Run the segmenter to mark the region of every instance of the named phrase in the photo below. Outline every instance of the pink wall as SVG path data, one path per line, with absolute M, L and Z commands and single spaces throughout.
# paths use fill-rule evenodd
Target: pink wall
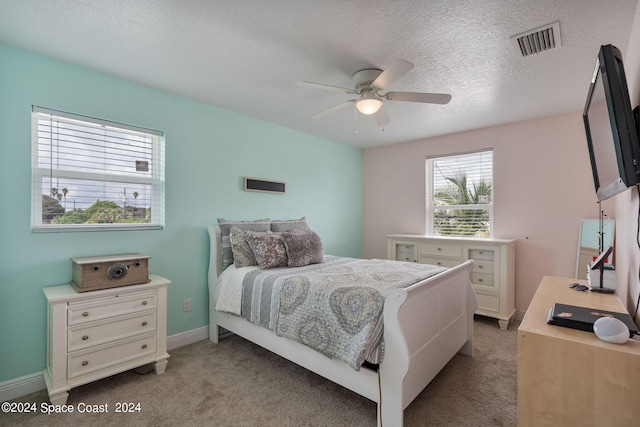
M 543 275 L 574 277 L 580 218 L 598 218 L 598 207 L 593 186 L 581 112 L 561 115 L 383 147 L 364 150 L 363 235 L 363 256 L 367 258 L 386 258 L 386 235 L 396 233 L 424 234 L 425 228 L 425 197 L 424 160 L 427 155 L 458 153 L 492 147 L 494 154 L 494 238 L 516 238 L 516 310 L 525 311 Z M 613 218 L 614 203 L 605 203 L 603 209 Z M 585 81 L 585 96 L 589 85 Z
M 640 268 L 640 255 L 636 240 L 638 232 L 638 191 L 634 188 L 615 197 L 614 201 L 617 214 L 616 231 L 616 249 L 618 253 L 616 259 L 618 286 L 618 295 L 623 301 L 633 316 L 640 292 L 639 272 Z M 632 106 L 638 106 L 640 102 L 640 7 L 637 7 L 628 48 L 623 55 Z M 635 322 L 640 325 L 640 321 Z

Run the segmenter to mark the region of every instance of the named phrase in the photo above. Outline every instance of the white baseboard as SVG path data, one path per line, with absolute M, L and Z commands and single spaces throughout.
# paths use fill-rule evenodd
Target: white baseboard
M 38 372 L 32 374 L 6 381 L 0 383 L 0 403 L 36 392 L 46 388 L 44 377 L 42 372 Z
M 526 312 L 527 311 L 524 311 L 516 310 L 515 314 L 513 319 L 518 321 L 522 321 Z
M 187 345 L 209 338 L 209 326 L 204 326 L 202 327 L 173 335 L 167 337 L 167 351 L 171 350 Z
M 0 402 L 4 402 L 42 390 L 47 388 L 42 371 L 0 383 Z M 167 338 L 167 349 L 168 351 L 209 338 L 208 330 L 209 326 L 205 326 L 199 328 L 169 336 Z

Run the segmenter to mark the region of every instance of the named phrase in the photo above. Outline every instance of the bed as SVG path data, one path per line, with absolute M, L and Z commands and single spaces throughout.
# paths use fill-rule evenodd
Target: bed
M 377 403 L 377 426 L 382 427 L 403 426 L 403 411 L 450 360 L 457 353 L 471 356 L 473 351 L 473 315 L 477 307 L 476 297 L 468 278 L 474 261 L 469 261 L 406 287 L 390 290 L 383 302 L 381 320 L 384 349 L 384 359 L 377 365 L 364 364 L 355 368 L 352 364 L 335 357 L 330 357 L 304 344 L 280 335 L 262 326 L 230 312 L 215 310 L 220 294 L 219 277 L 227 268 L 223 262 L 222 232 L 219 226 L 209 225 L 208 230 L 210 241 L 210 256 L 208 273 L 210 340 L 218 344 L 221 330 L 232 332 L 311 371 L 316 373 Z

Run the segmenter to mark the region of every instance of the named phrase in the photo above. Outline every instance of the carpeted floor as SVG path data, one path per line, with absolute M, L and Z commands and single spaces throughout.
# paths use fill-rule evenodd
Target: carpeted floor
M 376 426 L 376 404 L 285 360 L 237 336 L 222 339 L 218 346 L 206 340 L 170 351 L 171 356 L 165 374 L 144 373 L 142 369 L 127 372 L 72 389 L 67 403 L 73 407 L 74 414 L 42 414 L 42 405 L 48 405 L 48 396 L 45 390 L 13 400 L 33 404 L 37 413 L 25 414 L 9 414 L 0 412 L 0 426 L 15 426 L 217 426 L 277 427 L 296 426 L 354 426 Z M 404 426 L 515 426 L 517 418 L 517 322 L 512 322 L 507 331 L 500 330 L 495 320 L 476 316 L 474 357 L 456 355 L 405 411 Z M 123 403 L 133 403 L 131 413 L 116 412 L 117 406 Z M 108 410 L 108 413 L 78 413 L 86 409 Z

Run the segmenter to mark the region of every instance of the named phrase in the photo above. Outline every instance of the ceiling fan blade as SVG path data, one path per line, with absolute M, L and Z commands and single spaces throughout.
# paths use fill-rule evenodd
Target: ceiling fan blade
M 383 127 L 388 124 L 390 123 L 390 119 L 386 112 L 384 108 L 380 108 L 373 116 L 376 122 L 379 127 Z
M 317 83 L 305 81 L 299 81 L 295 84 L 299 86 L 309 87 L 317 89 L 328 90 L 344 93 L 354 94 L 357 93 L 354 89 L 335 86 Z
M 379 90 L 382 90 L 387 88 L 394 82 L 403 76 L 411 70 L 415 66 L 411 63 L 403 60 L 397 59 L 372 82 L 371 86 Z
M 357 100 L 353 99 L 355 100 L 351 100 L 343 102 L 328 109 L 322 111 L 311 116 L 311 118 L 319 118 L 327 115 L 333 112 L 348 106 L 348 105 L 352 104 Z
M 407 92 L 388 92 L 384 97 L 389 100 L 398 101 L 418 102 L 423 103 L 441 104 L 443 105 L 449 103 L 452 98 L 451 94 L 426 93 Z

